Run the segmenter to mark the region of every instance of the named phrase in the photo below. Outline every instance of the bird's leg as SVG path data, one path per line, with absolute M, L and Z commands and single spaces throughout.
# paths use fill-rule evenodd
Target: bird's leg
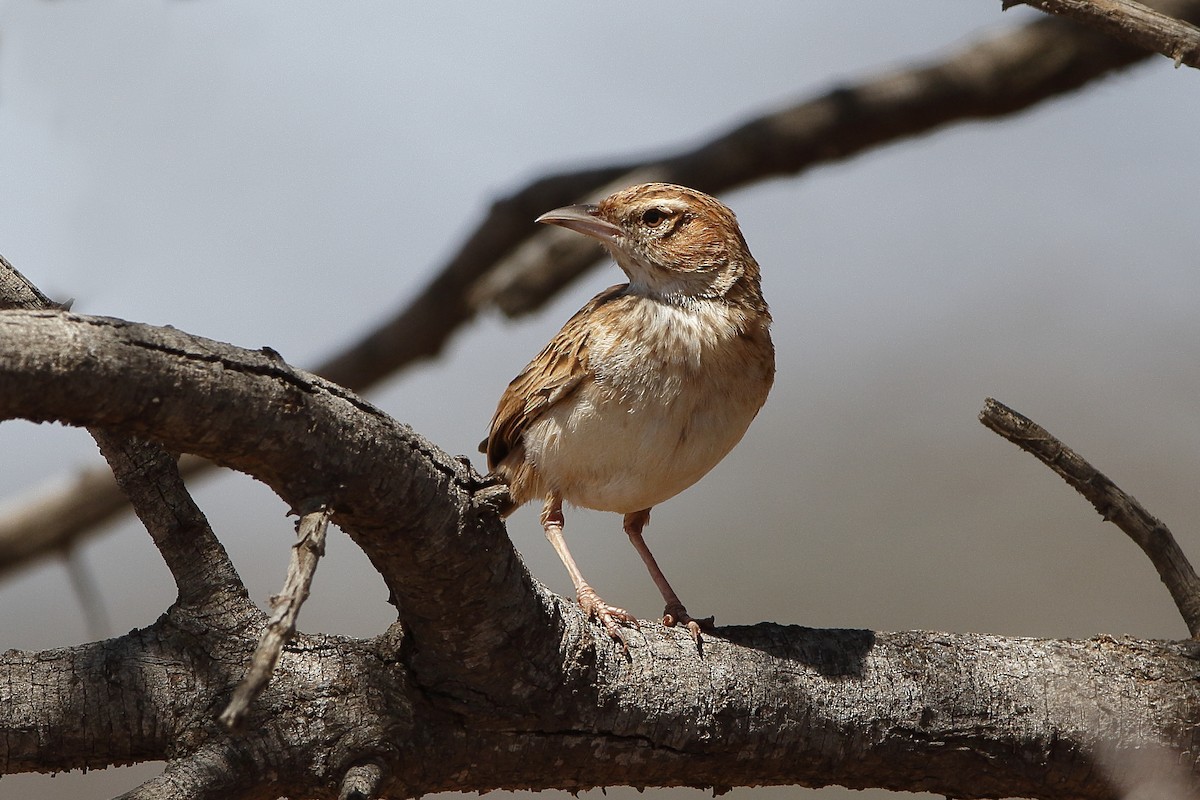
M 686 626 L 693 639 L 699 642 L 701 628 L 712 629 L 715 620 L 711 617 L 699 621 L 691 617 L 668 581 L 645 542 L 641 531 L 650 520 L 650 508 L 624 515 L 624 529 L 649 571 L 665 602 L 663 624 L 669 627 L 681 624 Z
M 627 652 L 628 648 L 621 625 L 639 626 L 636 618 L 624 609 L 607 604 L 584 579 L 567 547 L 563 533 L 564 521 L 561 497 L 552 493 L 547 497 L 540 516 L 540 520 L 546 536 L 570 575 L 576 591 L 577 601 L 589 618 L 595 617 L 602 623 L 609 636 L 620 643 Z

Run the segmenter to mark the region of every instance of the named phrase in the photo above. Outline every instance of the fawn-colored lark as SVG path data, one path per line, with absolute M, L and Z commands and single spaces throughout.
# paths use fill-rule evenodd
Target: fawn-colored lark
M 759 269 L 729 208 L 710 196 L 682 186 L 650 182 L 616 192 L 598 204 L 569 206 L 545 213 L 536 221 L 561 226 L 601 241 L 630 281 L 600 293 L 576 313 L 509 385 L 500 400 L 484 446 L 489 468 L 508 483 L 514 509 L 536 498 L 545 501 L 540 517 L 544 531 L 572 578 L 580 607 L 603 625 L 610 636 L 624 645 L 623 625 L 638 625 L 630 612 L 604 602 L 584 578 L 565 545 L 563 503 L 624 514 L 624 530 L 648 568 L 666 603 L 663 623 L 685 625 L 698 641 L 702 621 L 692 618 L 667 581 L 642 537 L 652 509 L 698 481 L 736 445 L 765 401 L 774 379 L 774 353 L 769 331 L 771 316 L 761 293 Z

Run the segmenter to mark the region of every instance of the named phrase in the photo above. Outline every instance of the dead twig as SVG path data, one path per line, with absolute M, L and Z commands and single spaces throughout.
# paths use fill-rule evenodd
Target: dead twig
M 992 398 L 987 398 L 979 419 L 986 427 L 1038 458 L 1090 502 L 1105 520 L 1113 523 L 1137 543 L 1154 565 L 1176 604 L 1193 639 L 1200 639 L 1200 579 L 1168 528 L 1141 505 L 1083 458 L 1037 424 Z
M 1113 37 L 1172 58 L 1177 68 L 1183 64 L 1200 69 L 1200 28 L 1186 22 L 1167 15 L 1134 0 L 1003 0 L 1004 9 L 1019 5 L 1027 5 L 1052 14 L 1070 18 L 1098 29 Z
M 271 598 L 273 612 L 260 639 L 246 674 L 235 690 L 229 704 L 218 720 L 229 729 L 234 729 L 241 722 L 250 706 L 266 687 L 279 662 L 283 647 L 295 634 L 297 616 L 307 597 L 318 562 L 324 551 L 327 528 L 332 511 L 322 503 L 316 510 L 305 513 L 297 523 L 297 540 L 293 545 L 287 575 L 281 592 Z

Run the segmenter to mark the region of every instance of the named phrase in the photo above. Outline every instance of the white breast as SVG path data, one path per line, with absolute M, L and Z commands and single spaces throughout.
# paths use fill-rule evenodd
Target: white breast
M 696 482 L 723 458 L 740 439 L 765 400 L 773 371 L 773 357 L 765 331 L 758 337 L 739 336 L 726 306 L 704 300 L 687 309 L 646 298 L 615 326 L 590 341 L 589 358 L 595 377 L 525 431 L 525 451 L 547 485 L 570 503 L 599 510 L 628 513 L 657 505 Z

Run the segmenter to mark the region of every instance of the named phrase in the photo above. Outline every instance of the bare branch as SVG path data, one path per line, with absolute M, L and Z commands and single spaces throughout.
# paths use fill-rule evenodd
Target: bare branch
M 420 437 L 341 388 L 266 356 L 168 329 L 58 312 L 0 313 L 0 415 L 100 426 L 198 453 L 262 479 L 294 507 L 308 497 L 327 497 L 337 522 L 363 547 L 398 600 L 403 624 L 370 642 L 300 633 L 252 711 L 256 721 L 233 738 L 210 718 L 229 696 L 252 646 L 250 620 L 232 632 L 180 605 L 148 628 L 115 640 L 45 653 L 0 652 L 0 682 L 12 696 L 0 705 L 0 771 L 157 758 L 235 744 L 240 749 L 202 777 L 226 776 L 230 798 L 248 782 L 301 797 L 316 784 L 331 792 L 354 765 L 376 760 L 386 768 L 382 795 L 413 796 L 437 791 L 613 785 L 839 784 L 931 791 L 958 797 L 1112 797 L 1112 789 L 1092 760 L 1103 744 L 1127 751 L 1152 744 L 1172 749 L 1194 777 L 1200 742 L 1194 644 L 1102 638 L 1083 642 L 919 632 L 822 631 L 774 625 L 720 628 L 699 659 L 687 633 L 650 624 L 633 640 L 628 661 L 574 606 L 534 585 L 491 510 L 479 502 L 479 477 Z
M 520 788 L 581 790 L 597 786 L 837 785 L 931 792 L 959 798 L 1008 797 L 1111 800 L 1117 793 L 1095 762 L 1160 748 L 1172 754 L 1187 792 L 1197 791 L 1200 695 L 1195 644 L 1103 637 L 1080 641 L 973 634 L 823 630 L 767 624 L 721 628 L 700 660 L 687 637 L 656 626 L 631 642 L 632 663 L 574 639 L 562 639 L 562 669 L 554 681 L 532 689 L 521 708 L 498 710 L 491 695 L 447 683 L 448 693 L 432 693 L 424 681 L 438 676 L 412 667 L 407 653 L 436 643 L 368 641 L 302 634 L 257 707 L 270 706 L 235 738 L 204 717 L 226 697 L 237 654 L 224 634 L 200 628 L 181 632 L 174 614 L 118 640 L 43 653 L 0 652 L 0 684 L 21 693 L 0 706 L 0 771 L 69 768 L 72 748 L 96 765 L 102 760 L 174 756 L 160 783 L 166 798 L 175 784 L 193 788 L 190 797 L 307 797 L 332 795 L 357 764 L 379 763 L 384 771 L 378 796 L 414 797 L 437 792 Z
M 60 312 L 0 312 L 0 416 L 105 428 L 124 435 L 153 438 L 173 450 L 195 453 L 263 480 L 292 508 L 302 508 L 309 498 L 323 497 L 335 511 L 334 521 L 364 549 L 390 590 L 410 633 L 438 646 L 422 648 L 419 657 L 436 660 L 454 680 L 495 690 L 493 674 L 504 664 L 515 680 L 543 685 L 558 658 L 558 646 L 544 639 L 544 631 L 578 625 L 589 641 L 596 634 L 576 612 L 567 620 L 536 598 L 534 585 L 507 537 L 498 513 L 476 493 L 486 485 L 475 472 L 342 387 L 291 367 L 271 355 L 189 335 L 178 330 Z
M 565 237 L 550 230 L 534 231 L 533 218 L 548 209 L 598 194 L 605 186 L 650 176 L 686 183 L 716 194 L 774 176 L 799 174 L 813 166 L 842 159 L 956 122 L 1014 114 L 1148 57 L 1143 49 L 1114 43 L 1109 37 L 1065 20 L 1047 19 L 974 44 L 942 62 L 905 69 L 841 87 L 778 112 L 767 114 L 718 136 L 695 149 L 641 161 L 630 160 L 595 169 L 566 172 L 539 179 L 496 202 L 449 262 L 399 314 L 314 370 L 332 381 L 361 393 L 394 372 L 439 353 L 452 336 L 480 312 L 495 307 L 512 316 L 534 311 L 598 261 L 600 250 L 579 237 Z M 124 507 L 124 501 L 106 476 L 88 472 L 74 485 L 40 501 L 37 515 L 23 511 L 0 521 L 0 573 L 97 526 Z M 1156 5 L 1175 17 L 1200 20 L 1200 1 L 1172 0 Z M 208 469 L 203 461 L 186 458 L 180 466 L 186 476 Z M 12 548 L 13 540 L 29 543 L 29 547 Z M 36 518 L 42 534 L 30 528 Z
M 57 557 L 86 531 L 92 530 L 110 520 L 119 512 L 129 508 L 129 502 L 116 483 L 110 469 L 89 467 L 79 470 L 77 474 L 58 478 L 53 483 L 35 491 L 36 497 L 0 517 L 0 576 L 46 558 Z
M 116 483 L 149 533 L 174 578 L 180 602 L 189 605 L 233 605 L 245 613 L 253 610 L 243 583 L 229 557 L 187 489 L 176 465 L 176 460 L 159 445 L 134 438 L 126 438 L 99 429 L 91 431 L 110 467 Z
M 1150 559 L 1167 587 L 1193 638 L 1200 638 L 1200 579 L 1168 528 L 1087 461 L 1031 420 L 989 397 L 980 415 L 980 421 L 987 427 L 1040 460 L 1089 501 L 1106 521 L 1112 522 L 1132 539 Z
M 1003 0 L 1004 9 L 1017 5 L 1028 5 L 1049 13 L 1073 19 L 1101 30 L 1111 36 L 1172 58 L 1177 68 L 1183 64 L 1200 69 L 1200 28 L 1162 13 L 1134 0 Z
M 261 637 L 245 676 L 236 689 L 230 702 L 218 720 L 227 728 L 234 729 L 239 725 L 250 706 L 265 688 L 276 668 L 283 648 L 294 637 L 299 610 L 307 598 L 318 562 L 324 552 L 327 527 L 332 512 L 322 504 L 317 510 L 305 513 L 296 524 L 297 540 L 293 545 L 287 575 L 281 592 L 271 598 L 273 612 Z

